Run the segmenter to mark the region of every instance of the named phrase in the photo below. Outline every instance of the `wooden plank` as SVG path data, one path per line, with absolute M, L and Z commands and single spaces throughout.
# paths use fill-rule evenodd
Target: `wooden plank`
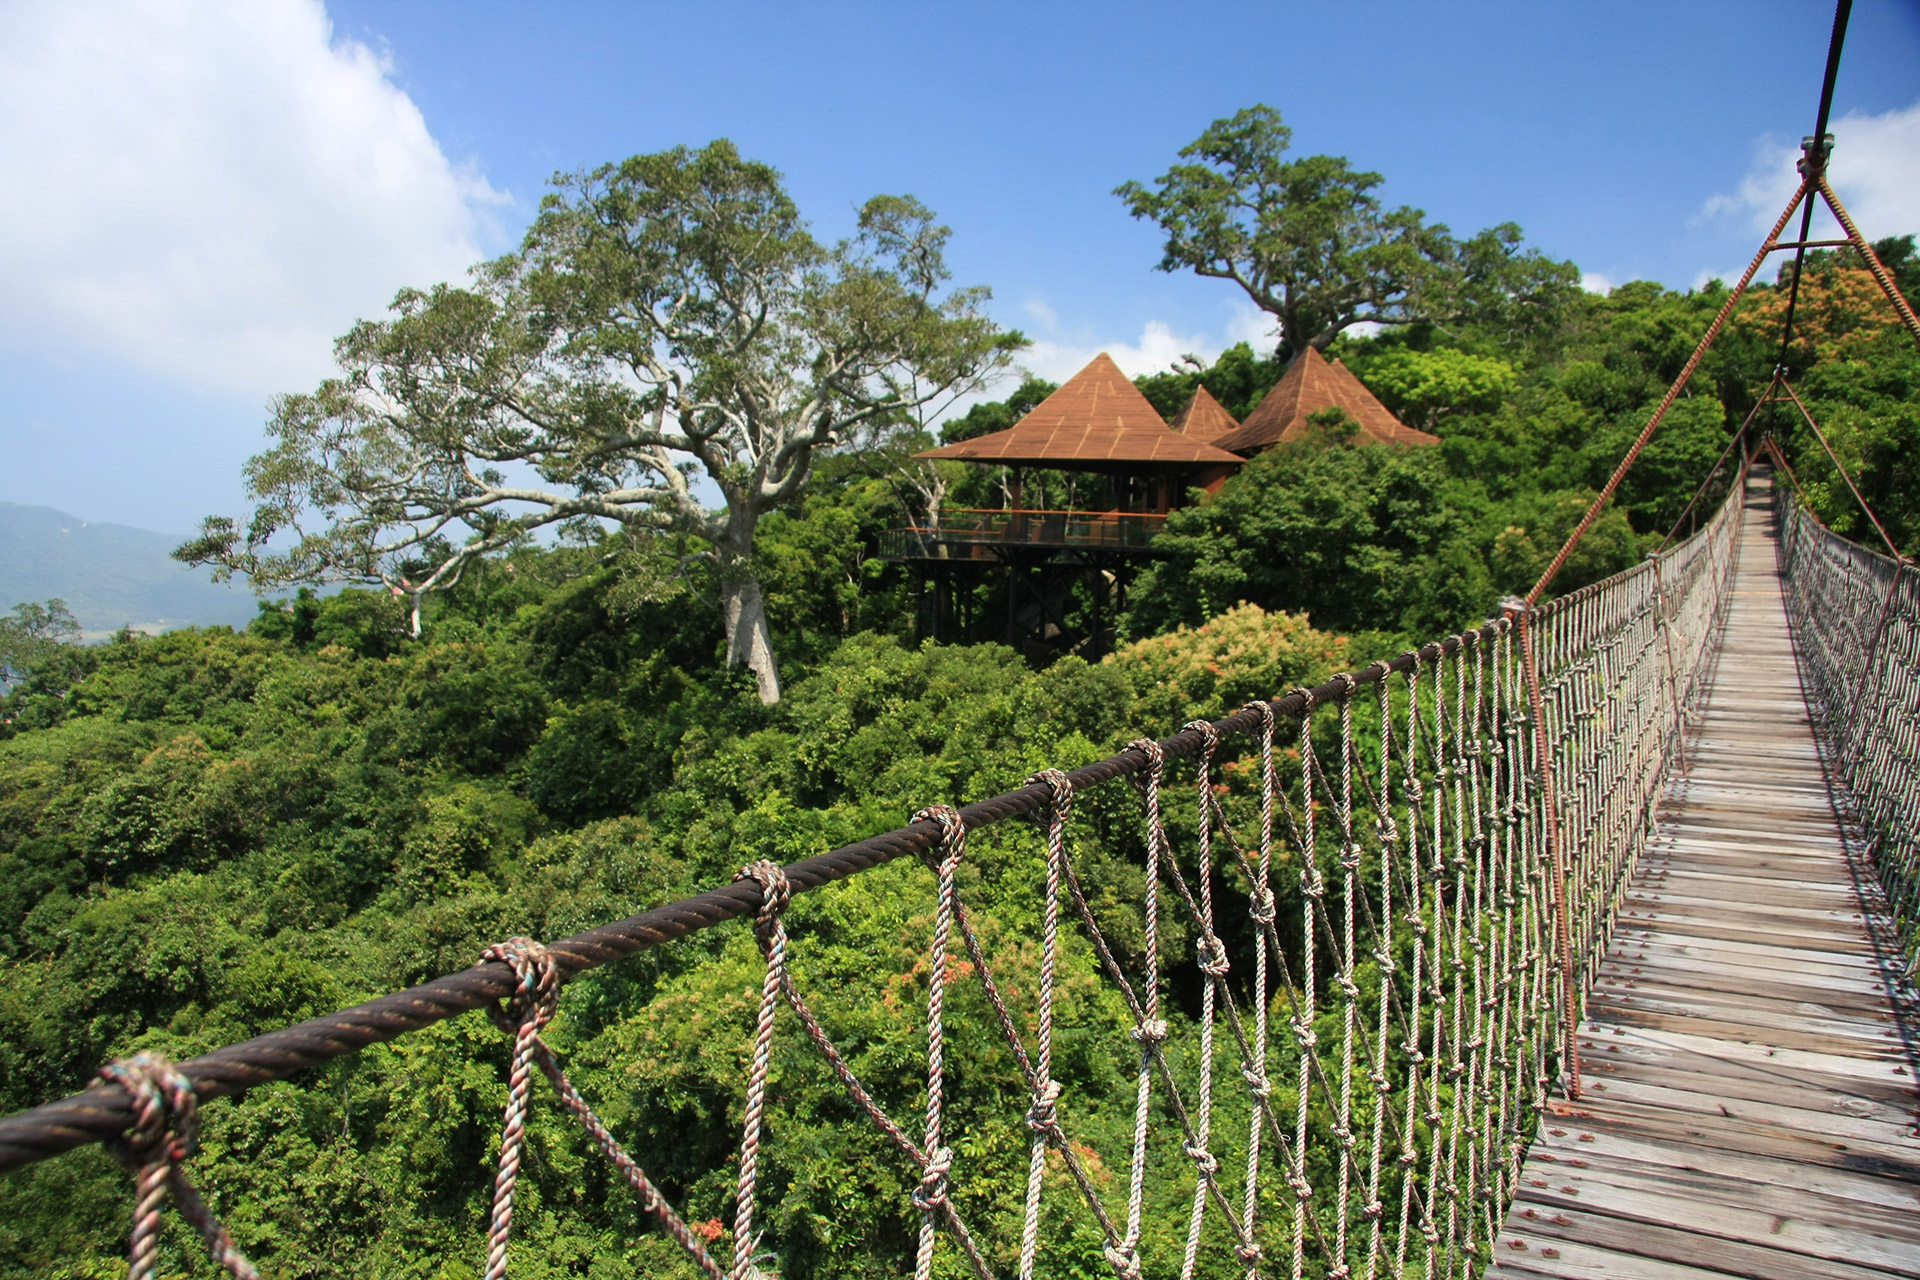
M 1677 1154 L 1683 1159 L 1677 1168 L 1712 1175 L 1735 1195 L 1750 1187 L 1771 1187 L 1804 1192 L 1855 1205 L 1871 1207 L 1920 1224 L 1920 1184 L 1858 1173 L 1826 1164 L 1766 1158 L 1703 1144 L 1682 1146 L 1642 1139 L 1617 1127 L 1551 1133 L 1554 1126 L 1548 1126 L 1528 1158 L 1549 1165 L 1567 1164 L 1577 1169 L 1610 1162 L 1629 1167 L 1666 1165 Z
M 1674 781 L 1659 810 L 1660 825 L 1634 872 L 1580 1026 L 1585 1092 L 1577 1102 L 1551 1102 L 1486 1274 L 1517 1277 L 1700 1280 L 1728 1276 L 1844 1280 L 1920 1275 L 1920 1027 L 1901 1023 L 1900 958 L 1871 868 L 1837 816 L 1799 681 L 1764 498 L 1749 494 L 1733 600 L 1714 677 L 1686 753 L 1693 775 Z
M 1509 1230 L 1502 1233 L 1502 1246 L 1511 1236 L 1526 1240 L 1537 1250 L 1558 1245 L 1564 1255 L 1568 1245 L 1605 1248 L 1642 1259 L 1697 1268 L 1711 1275 L 1747 1277 L 1751 1280 L 1884 1280 L 1888 1277 L 1912 1277 L 1912 1269 L 1868 1265 L 1714 1235 L 1708 1235 L 1684 1228 L 1622 1218 L 1549 1203 L 1554 1212 L 1516 1229 L 1510 1216 Z
M 1811 1195 L 1752 1187 L 1726 1188 L 1708 1175 L 1644 1168 L 1589 1169 L 1580 1171 L 1557 1169 L 1552 1177 L 1523 1181 L 1522 1199 L 1536 1216 L 1518 1215 L 1528 1226 L 1565 1226 L 1552 1218 L 1580 1211 L 1633 1223 L 1678 1228 L 1697 1236 L 1763 1244 L 1770 1250 L 1813 1255 L 1909 1275 L 1920 1269 L 1920 1231 L 1897 1214 L 1875 1215 L 1844 1202 L 1829 1203 Z

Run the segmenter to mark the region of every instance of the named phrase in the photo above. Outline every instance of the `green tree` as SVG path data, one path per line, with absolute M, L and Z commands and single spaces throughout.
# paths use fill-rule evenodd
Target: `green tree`
M 1319 155 L 1286 161 L 1292 133 L 1276 109 L 1259 104 L 1213 122 L 1152 187 L 1128 180 L 1115 190 L 1134 217 L 1154 221 L 1165 234 L 1160 270 L 1191 269 L 1201 276 L 1233 281 L 1259 307 L 1280 321 L 1280 353 L 1288 359 L 1310 345 L 1322 350 L 1352 324 L 1367 322 L 1390 326 L 1506 310 L 1505 328 L 1530 331 L 1564 306 L 1577 291 L 1578 269 L 1521 249 L 1519 227 L 1506 223 L 1462 243 L 1412 206 L 1386 209 L 1375 193 L 1383 176 L 1354 169 L 1346 158 Z
M 53 598 L 42 604 L 27 602 L 16 605 L 10 616 L 0 616 L 0 690 L 58 660 L 66 649 L 78 643 L 81 637 L 80 626 L 63 599 Z
M 1352 428 L 1334 409 L 1309 439 L 1279 446 L 1256 457 L 1211 500 L 1173 513 L 1155 545 L 1168 555 L 1144 574 L 1133 590 L 1126 629 L 1135 636 L 1203 622 L 1239 602 L 1308 615 L 1318 627 L 1339 631 L 1377 629 L 1435 634 L 1484 617 L 1496 594 L 1474 537 L 1489 506 L 1483 490 L 1449 480 L 1439 451 L 1350 444 L 1343 438 Z
M 877 196 L 860 209 L 856 234 L 829 248 L 811 237 L 776 172 L 722 142 L 642 156 L 558 181 L 519 251 L 476 269 L 473 287 L 402 291 L 389 320 L 360 322 L 336 346 L 340 372 L 311 393 L 281 397 L 268 429 L 274 445 L 246 467 L 254 511 L 246 526 L 215 516 L 176 556 L 270 585 L 332 578 L 385 585 L 419 599 L 455 583 L 476 559 L 511 548 L 544 526 L 599 520 L 699 537 L 716 566 L 726 621 L 727 661 L 751 668 L 764 701 L 778 700 L 779 678 L 751 550 L 760 519 L 803 494 L 816 456 L 868 424 L 971 391 L 1002 367 L 1024 340 L 985 317 L 985 288 L 950 288 L 943 254 L 949 231 L 911 197 Z M 723 495 L 723 510 L 707 510 L 692 483 L 700 473 Z
M 1355 371 L 1375 394 L 1401 419 L 1434 432 L 1445 415 L 1462 411 L 1488 411 L 1496 408 L 1518 388 L 1516 369 L 1506 361 L 1447 348 L 1418 351 L 1402 344 L 1368 343 L 1363 359 L 1354 363 Z

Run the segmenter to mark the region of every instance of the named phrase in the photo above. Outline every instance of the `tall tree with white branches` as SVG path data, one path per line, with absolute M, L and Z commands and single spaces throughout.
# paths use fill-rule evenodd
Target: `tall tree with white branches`
M 981 389 L 1025 342 L 985 316 L 986 288 L 951 288 L 943 254 L 949 231 L 911 197 L 877 196 L 860 209 L 855 234 L 829 247 L 812 238 L 774 168 L 745 160 L 723 139 L 698 150 L 680 148 L 557 179 L 519 251 L 475 269 L 470 287 L 402 291 L 386 320 L 358 322 L 335 346 L 339 372 L 312 392 L 278 398 L 267 430 L 273 444 L 245 467 L 253 514 L 245 523 L 212 516 L 175 557 L 250 577 L 258 589 L 325 580 L 383 585 L 412 599 L 416 634 L 423 596 L 453 586 L 477 559 L 514 547 L 547 526 L 603 519 L 636 530 L 694 534 L 717 566 L 726 623 L 727 662 L 751 668 L 764 702 L 779 700 L 779 676 L 751 550 L 759 519 L 802 495 L 816 454 Z M 694 483 L 703 474 L 723 500 L 710 510 Z

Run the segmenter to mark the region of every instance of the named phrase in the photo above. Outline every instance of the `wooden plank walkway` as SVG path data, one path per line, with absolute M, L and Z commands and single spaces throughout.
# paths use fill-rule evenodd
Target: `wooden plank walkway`
M 1801 690 L 1781 591 L 1767 486 L 1750 491 L 1732 605 L 1715 683 L 1655 841 L 1639 870 L 1580 1032 L 1585 1076 L 1579 1102 L 1555 1101 L 1525 1165 L 1521 1185 L 1487 1276 L 1705 1280 L 1709 1277 L 1844 1280 L 1920 1275 L 1920 1137 L 1916 1137 L 1916 1017 L 1897 980 L 1891 936 L 1871 874 L 1836 819 Z

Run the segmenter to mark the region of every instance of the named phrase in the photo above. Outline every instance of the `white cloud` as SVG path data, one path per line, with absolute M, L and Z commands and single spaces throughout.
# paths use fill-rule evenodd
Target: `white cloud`
M 1034 298 L 1022 305 L 1028 316 L 1036 322 L 1043 336 L 1036 336 L 1021 357 L 1019 366 L 1028 373 L 1062 383 L 1104 351 L 1131 377 L 1169 370 L 1191 355 L 1210 365 L 1226 347 L 1245 341 L 1260 355 L 1270 354 L 1277 343 L 1277 325 L 1273 318 L 1246 303 L 1234 303 L 1226 316 L 1221 334 L 1176 333 L 1168 323 L 1158 320 L 1145 320 L 1135 341 L 1098 341 L 1084 328 L 1065 336 L 1057 312 L 1042 299 Z M 991 388 L 989 395 L 1003 394 L 1011 382 Z
M 1032 297 L 1024 305 L 1024 309 L 1031 318 L 1047 332 L 1055 332 L 1059 326 L 1059 319 L 1056 311 L 1042 299 Z
M 1272 316 L 1247 303 L 1235 302 L 1227 326 L 1227 345 L 1245 342 L 1260 356 L 1269 355 L 1278 345 L 1279 329 L 1277 320 Z
M 356 318 L 381 313 L 397 287 L 460 279 L 496 235 L 486 211 L 507 198 L 447 159 L 383 57 L 354 40 L 336 40 L 320 0 L 110 0 L 83 4 L 6 4 L 0 10 L 0 318 L 5 341 L 91 358 L 119 359 L 199 385 L 257 393 L 301 388 L 328 370 L 332 340 Z
M 1604 274 L 1593 272 L 1583 272 L 1580 281 L 1580 286 L 1584 291 L 1604 296 L 1610 293 L 1616 286 L 1616 282 Z
M 1211 364 L 1225 345 L 1216 338 L 1198 335 L 1176 335 L 1167 323 L 1151 319 L 1144 324 L 1137 341 L 1084 344 L 1037 340 L 1022 354 L 1020 363 L 1033 374 L 1060 383 L 1074 375 L 1101 352 L 1108 354 L 1129 378 L 1169 369 L 1189 353 Z
M 1829 124 L 1836 141 L 1829 172 L 1833 187 L 1861 230 L 1870 240 L 1920 231 L 1920 101 L 1911 106 L 1875 115 L 1852 113 Z M 1799 181 L 1794 165 L 1800 154 L 1798 142 L 1769 137 L 1757 144 L 1754 162 L 1736 192 L 1712 197 L 1701 210 L 1701 219 L 1731 218 L 1762 235 L 1772 226 Z M 1827 238 L 1840 232 L 1823 205 L 1816 208 L 1815 238 Z

